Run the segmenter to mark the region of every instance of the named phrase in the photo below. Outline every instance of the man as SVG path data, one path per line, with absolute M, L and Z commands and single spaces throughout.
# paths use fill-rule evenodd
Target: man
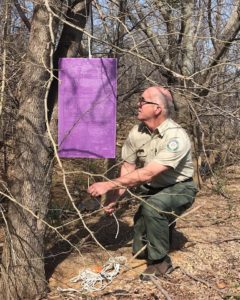
M 141 123 L 133 127 L 123 147 L 122 152 L 123 164 L 121 168 L 120 176 L 114 180 L 95 183 L 89 187 L 88 192 L 95 197 L 100 196 L 112 190 L 114 196 L 106 203 L 105 211 L 110 214 L 115 210 L 116 201 L 124 192 L 126 188 L 139 185 L 146 196 L 142 202 L 134 218 L 134 227 L 133 254 L 138 253 L 147 244 L 146 252 L 139 254 L 139 258 L 148 259 L 148 267 L 140 277 L 143 280 L 149 280 L 151 275 L 160 276 L 170 272 L 172 268 L 170 257 L 167 255 L 169 251 L 169 228 L 175 225 L 174 219 L 192 205 L 197 191 L 192 179 L 193 173 L 193 167 L 191 155 L 191 147 L 190 140 L 187 134 L 181 126 L 174 122 L 170 117 L 173 106 L 173 102 L 171 94 L 164 88 L 159 86 L 150 87 L 144 91 L 138 102 L 138 119 Z M 138 168 L 139 163 L 143 165 Z

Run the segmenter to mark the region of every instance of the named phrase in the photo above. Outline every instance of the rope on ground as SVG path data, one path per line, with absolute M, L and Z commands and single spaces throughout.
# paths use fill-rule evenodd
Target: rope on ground
M 63 292 L 71 292 L 75 291 L 76 292 L 85 291 L 87 292 L 98 291 L 102 290 L 108 285 L 112 282 L 113 278 L 117 276 L 119 273 L 121 268 L 125 265 L 127 261 L 126 257 L 122 256 L 118 256 L 120 257 L 111 257 L 103 267 L 102 271 L 98 273 L 99 272 L 94 272 L 90 269 L 86 269 L 82 271 L 76 276 L 71 279 L 70 278 L 70 282 L 75 283 L 80 281 L 81 283 L 81 288 L 79 289 L 67 288 L 66 289 L 62 288 L 57 288 L 58 291 Z

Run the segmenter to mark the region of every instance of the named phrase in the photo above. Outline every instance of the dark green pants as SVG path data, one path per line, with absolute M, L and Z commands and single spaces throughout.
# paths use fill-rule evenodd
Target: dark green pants
M 182 182 L 170 187 L 164 188 L 159 192 L 150 196 L 145 198 L 146 203 L 142 202 L 134 218 L 134 230 L 133 249 L 133 253 L 137 253 L 143 246 L 147 244 L 147 256 L 149 260 L 159 260 L 166 256 L 169 251 L 169 224 L 177 218 L 172 214 L 167 214 L 172 212 L 178 216 L 191 206 L 194 201 L 197 190 L 195 184 L 191 181 L 189 182 Z

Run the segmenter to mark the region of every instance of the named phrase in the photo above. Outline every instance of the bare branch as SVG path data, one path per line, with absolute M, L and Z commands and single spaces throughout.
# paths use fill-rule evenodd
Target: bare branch
M 26 26 L 29 32 L 31 29 L 31 25 L 28 19 L 24 13 L 22 8 L 18 1 L 19 0 L 14 0 L 14 4 L 18 12 L 20 17 Z

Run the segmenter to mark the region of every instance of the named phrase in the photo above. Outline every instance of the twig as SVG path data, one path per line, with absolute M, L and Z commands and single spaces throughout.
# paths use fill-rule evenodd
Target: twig
M 6 45 L 7 35 L 8 17 L 9 4 L 6 0 L 5 3 L 5 13 L 3 25 L 3 33 L 2 31 L 3 37 L 3 49 L 2 68 L 2 80 L 0 94 L 0 116 L 1 116 L 3 108 L 4 101 L 4 97 L 6 82 L 6 78 L 7 52 Z
M 172 222 L 168 225 L 170 226 L 174 223 L 179 219 L 183 219 L 188 215 L 194 212 L 203 206 L 201 205 L 198 206 L 190 210 L 178 217 Z
M 134 259 L 147 248 L 147 244 L 145 245 L 129 260 L 129 263 L 132 262 L 133 258 Z
M 240 237 L 231 237 L 233 238 L 228 238 L 220 240 L 211 241 L 211 243 L 219 244 L 222 243 L 232 241 L 236 241 L 240 240 Z
M 184 270 L 180 267 L 180 269 L 182 272 L 183 273 L 189 277 L 190 278 L 198 282 L 202 283 L 208 287 L 211 288 L 219 293 L 221 293 L 222 295 L 223 291 L 219 290 L 221 289 L 216 288 L 213 286 L 208 282 L 204 280 L 189 273 Z
M 156 276 L 150 276 L 151 281 L 152 281 L 164 296 L 167 300 L 172 300 L 172 299 L 165 289 L 163 289 L 163 288 L 160 284 L 158 280 L 155 278 L 154 277 Z
M 133 269 L 134 268 L 128 265 L 141 253 L 147 248 L 147 244 L 145 245 L 132 257 L 126 262 L 129 264 L 125 264 L 125 268 L 127 269 L 120 271 L 120 275 L 121 274 Z
M 240 239 L 240 237 L 230 237 L 232 238 L 228 238 L 220 240 L 214 240 L 216 241 L 212 240 L 211 241 L 205 240 L 189 240 L 189 242 L 197 243 L 206 244 L 220 244 L 226 242 L 235 241 L 239 241 Z

